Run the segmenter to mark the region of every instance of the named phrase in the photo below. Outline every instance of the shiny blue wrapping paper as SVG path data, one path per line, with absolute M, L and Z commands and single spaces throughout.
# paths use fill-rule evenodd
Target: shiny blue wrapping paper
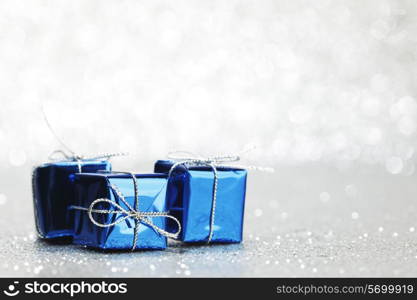
M 135 223 L 133 218 L 129 218 L 113 226 L 104 228 L 97 226 L 91 222 L 86 211 L 78 210 L 73 209 L 74 217 L 74 236 L 73 243 L 94 248 L 113 250 L 120 249 L 131 249 L 133 245 Z M 88 208 L 95 199 L 104 198 L 114 201 L 125 209 L 128 209 L 125 204 L 116 197 L 109 185 L 115 185 L 124 196 L 126 201 L 133 207 L 134 205 L 134 186 L 132 178 L 128 174 L 104 173 L 92 174 L 74 174 L 73 179 L 75 184 L 76 196 L 75 206 Z M 144 212 L 166 212 L 166 196 L 167 178 L 166 174 L 142 174 L 134 176 L 137 178 L 139 198 L 139 211 Z M 167 239 L 148 226 L 142 223 L 139 225 L 138 238 L 136 244 L 136 249 L 165 249 L 167 245 Z M 123 214 L 106 214 L 92 213 L 94 219 L 102 224 L 108 224 L 124 216 Z M 113 210 L 119 210 L 109 203 L 100 203 L 94 206 L 94 209 Z M 152 223 L 162 229 L 166 227 L 165 218 L 153 218 Z
M 53 238 L 69 236 L 73 236 L 73 222 L 67 207 L 73 204 L 74 194 L 73 185 L 69 177 L 71 174 L 79 172 L 78 162 L 72 161 L 64 161 L 60 162 L 46 163 L 35 168 L 32 175 L 32 181 L 35 221 L 39 237 L 48 239 Z M 95 172 L 99 170 L 111 170 L 111 165 L 109 161 L 106 160 L 102 161 L 87 161 L 81 162 L 81 170 L 84 172 Z
M 214 174 L 211 168 L 201 166 L 187 168 L 183 166 L 178 166 L 168 180 L 167 201 L 168 209 L 173 216 L 180 220 L 182 226 L 182 230 L 179 239 L 185 242 L 206 242 L 209 236 L 212 205 Z M 213 232 L 211 242 L 226 243 L 237 243 L 242 241 L 244 210 L 246 187 L 247 171 L 243 169 L 224 167 L 218 167 L 218 181 L 217 196 Z M 174 162 L 169 160 L 160 160 L 155 163 L 155 172 L 163 172 L 168 173 Z M 175 225 L 168 221 L 168 229 Z

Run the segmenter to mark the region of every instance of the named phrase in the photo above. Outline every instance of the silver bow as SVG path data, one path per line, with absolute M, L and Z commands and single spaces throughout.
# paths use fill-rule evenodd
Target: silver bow
M 123 202 L 127 209 L 124 208 L 115 201 L 105 198 L 100 198 L 93 201 L 88 208 L 77 206 L 71 206 L 72 209 L 87 211 L 89 218 L 94 225 L 105 228 L 114 226 L 121 222 L 122 222 L 129 218 L 134 219 L 135 223 L 132 251 L 136 249 L 138 237 L 138 231 L 140 223 L 147 225 L 160 235 L 170 238 L 176 239 L 181 231 L 181 223 L 167 212 L 143 212 L 139 211 L 139 199 L 137 179 L 133 173 L 125 172 L 114 172 L 112 173 L 127 174 L 132 177 L 134 186 L 134 203 L 133 207 L 127 202 L 124 196 L 119 189 L 115 185 L 111 185 L 110 187 L 117 197 L 119 199 Z M 159 217 L 170 219 L 176 222 L 178 229 L 176 233 L 172 233 L 160 228 L 152 222 L 151 218 L 156 218 Z M 93 213 L 110 214 L 120 214 L 124 216 L 111 223 L 101 223 L 94 219 Z M 116 210 L 112 210 L 94 209 L 95 206 L 100 203 L 108 203 L 118 209 Z
M 85 162 L 99 160 L 108 160 L 114 157 L 121 156 L 125 156 L 129 154 L 125 152 L 110 153 L 106 153 L 89 156 L 85 156 L 79 155 L 71 151 L 69 153 L 64 151 L 65 150 L 55 150 L 49 155 L 48 159 L 55 162 L 60 161 L 72 161 L 77 162 L 79 173 L 83 172 L 82 171 L 82 163 Z
M 56 150 L 52 152 L 49 156 L 49 160 L 57 162 L 58 161 L 73 161 L 78 163 L 78 169 L 81 174 L 82 170 L 82 162 L 87 161 L 91 161 L 103 159 L 104 160 L 108 160 L 113 157 L 120 156 L 124 156 L 129 154 L 124 152 L 112 153 L 107 153 L 90 156 L 84 156 L 77 154 L 73 151 L 70 148 L 56 132 L 50 122 L 44 109 L 42 101 L 40 107 L 40 108 L 46 125 L 59 144 L 66 150 Z

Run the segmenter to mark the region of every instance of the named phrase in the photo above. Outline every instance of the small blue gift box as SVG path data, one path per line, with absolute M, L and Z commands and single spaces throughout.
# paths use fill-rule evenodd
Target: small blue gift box
M 73 184 L 71 182 L 69 176 L 74 173 L 83 172 L 95 172 L 99 170 L 110 170 L 111 166 L 110 162 L 106 160 L 100 161 L 93 161 L 65 161 L 46 163 L 35 168 L 32 175 L 32 183 L 34 206 L 35 220 L 37 231 L 39 236 L 46 239 L 69 236 L 73 235 L 73 224 L 72 219 L 68 211 L 68 207 L 73 204 L 74 194 Z
M 166 218 L 170 218 L 166 211 L 166 200 L 167 174 L 127 174 L 102 172 L 94 174 L 77 174 L 73 176 L 76 191 L 75 204 L 72 208 L 74 212 L 74 234 L 73 243 L 90 247 L 102 249 L 166 249 L 169 234 L 165 230 Z
M 242 241 L 245 196 L 246 188 L 247 171 L 243 169 L 228 167 L 216 167 L 217 179 L 217 185 L 214 203 L 214 187 L 215 174 L 213 168 L 206 166 L 187 166 L 186 164 L 178 165 L 170 171 L 175 162 L 170 160 L 160 160 L 155 163 L 155 172 L 163 172 L 168 173 L 171 171 L 168 182 L 167 201 L 168 208 L 172 215 L 180 221 L 182 229 L 179 239 L 185 242 L 207 242 L 230 243 L 237 243 Z M 168 222 L 169 229 L 172 222 Z

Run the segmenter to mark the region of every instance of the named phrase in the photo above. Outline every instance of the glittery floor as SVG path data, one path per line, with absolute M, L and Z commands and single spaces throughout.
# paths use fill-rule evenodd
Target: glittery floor
M 9 198 L 1 203 L 0 236 L 0 276 L 9 276 L 117 277 L 203 276 L 260 276 L 417 276 L 417 188 L 415 176 L 393 176 L 376 167 L 341 169 L 320 166 L 300 167 L 286 167 L 278 166 L 275 174 L 252 173 L 249 180 L 245 225 L 245 242 L 239 245 L 183 246 L 174 242 L 166 251 L 129 253 L 123 252 L 104 253 L 61 243 L 50 244 L 39 240 L 34 235 L 30 190 L 21 190 L 10 183 L 8 194 L 27 198 L 25 207 Z

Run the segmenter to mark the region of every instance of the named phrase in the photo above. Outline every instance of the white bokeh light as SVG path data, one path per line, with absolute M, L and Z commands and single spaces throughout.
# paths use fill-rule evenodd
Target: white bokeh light
M 9 151 L 9 161 L 12 166 L 16 166 L 17 167 L 24 165 L 26 163 L 27 155 L 26 157 L 26 152 L 22 149 L 17 148 Z
M 4 194 L 0 193 L 0 205 L 5 205 L 7 202 L 7 196 Z
M 386 167 L 387 171 L 393 174 L 399 174 L 403 169 L 404 165 L 403 160 L 399 157 L 391 157 L 387 159 L 386 163 Z

